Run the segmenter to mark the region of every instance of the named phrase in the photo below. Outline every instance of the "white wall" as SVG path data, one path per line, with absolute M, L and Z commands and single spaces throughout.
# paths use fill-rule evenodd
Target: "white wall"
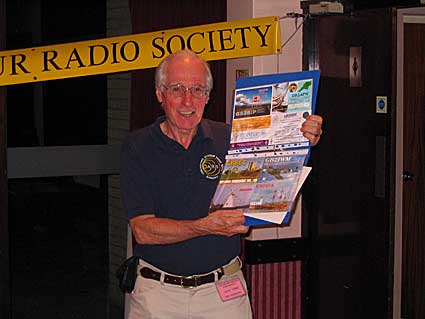
M 302 68 L 302 27 L 291 40 L 287 44 L 283 49 L 283 53 L 278 55 L 262 56 L 254 57 L 254 71 L 253 75 L 260 75 L 264 74 L 288 72 L 300 71 Z M 256 0 L 254 4 L 254 13 L 253 17 L 260 17 L 277 15 L 281 17 L 281 22 L 282 44 L 292 35 L 296 28 L 296 24 L 299 25 L 302 23 L 302 19 L 287 18 L 286 15 L 292 12 L 301 13 L 300 4 L 300 0 Z
M 227 120 L 230 121 L 230 113 L 233 96 L 233 89 L 235 86 L 235 75 L 237 69 L 250 69 L 250 75 L 258 75 L 276 73 L 302 71 L 302 27 L 293 38 L 287 43 L 283 49 L 283 53 L 278 55 L 272 55 L 235 59 L 229 59 L 227 62 Z M 287 14 L 292 12 L 301 13 L 300 4 L 300 0 L 228 0 L 227 5 L 227 14 L 228 20 L 238 20 L 269 16 L 277 16 L 282 17 L 281 22 L 282 44 L 294 33 L 297 25 L 301 25 L 303 19 L 286 18 Z
M 248 69 L 251 76 L 253 71 L 253 57 L 245 57 L 247 58 L 229 59 L 227 61 L 227 79 L 226 102 L 226 122 L 230 123 L 231 112 L 231 108 L 236 79 L 236 70 Z M 227 21 L 249 19 L 253 17 L 253 0 L 227 0 Z
M 271 55 L 227 60 L 227 82 L 226 105 L 226 116 L 227 122 L 230 122 L 233 97 L 236 79 L 236 70 L 249 69 L 250 75 L 258 75 L 278 73 L 294 72 L 302 70 L 302 28 L 300 28 L 293 38 L 284 46 L 282 54 L 276 55 Z M 293 12 L 302 13 L 299 0 L 227 0 L 227 11 L 228 21 L 246 19 L 269 16 L 277 16 L 281 17 L 281 22 L 282 44 L 293 34 L 297 26 L 301 25 L 303 19 L 286 18 L 287 14 Z M 301 236 L 301 206 L 297 205 L 290 226 L 256 227 L 252 230 L 248 238 L 252 240 L 258 240 L 282 238 L 292 238 Z

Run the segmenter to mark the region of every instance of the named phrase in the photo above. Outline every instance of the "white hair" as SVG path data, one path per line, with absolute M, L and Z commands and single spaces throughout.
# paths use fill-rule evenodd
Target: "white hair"
M 165 85 L 166 81 L 166 68 L 168 64 L 172 59 L 177 58 L 181 58 L 188 57 L 199 60 L 203 64 L 205 69 L 206 85 L 209 93 L 213 87 L 213 79 L 209 65 L 206 61 L 198 56 L 192 51 L 186 49 L 186 50 L 177 51 L 168 56 L 163 60 L 161 62 L 157 68 L 155 74 L 155 84 L 157 88 L 159 88 L 164 85 Z

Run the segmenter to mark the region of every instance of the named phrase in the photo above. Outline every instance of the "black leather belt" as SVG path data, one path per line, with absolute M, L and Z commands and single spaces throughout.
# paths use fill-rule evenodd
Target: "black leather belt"
M 184 276 L 176 276 L 165 274 L 163 279 L 164 283 L 172 284 L 174 285 L 178 285 L 184 288 L 193 288 L 205 284 L 210 283 L 215 281 L 215 274 L 217 274 L 217 279 L 220 279 L 224 273 L 221 269 L 217 271 L 213 272 L 204 275 Z M 140 270 L 140 275 L 145 278 L 154 280 L 159 281 L 161 280 L 161 273 L 151 269 L 147 267 L 142 267 Z

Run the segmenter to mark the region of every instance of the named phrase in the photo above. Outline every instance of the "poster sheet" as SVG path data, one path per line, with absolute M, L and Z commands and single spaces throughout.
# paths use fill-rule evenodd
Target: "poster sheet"
M 232 114 L 230 146 L 219 184 L 210 206 L 210 211 L 221 209 L 242 209 L 246 218 L 246 225 L 258 225 L 272 223 L 280 224 L 289 222 L 294 201 L 301 186 L 307 176 L 310 169 L 304 166 L 308 159 L 310 151 L 310 143 L 302 134 L 300 130 L 302 124 L 309 115 L 314 113 L 314 109 L 320 75 L 319 71 L 302 72 L 278 74 L 241 78 L 236 81 Z

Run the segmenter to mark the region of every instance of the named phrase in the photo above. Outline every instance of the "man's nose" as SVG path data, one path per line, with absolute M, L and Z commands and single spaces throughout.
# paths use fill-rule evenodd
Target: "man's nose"
M 183 98 L 183 103 L 186 105 L 191 105 L 193 101 L 193 97 L 190 91 L 191 90 L 185 90 Z

